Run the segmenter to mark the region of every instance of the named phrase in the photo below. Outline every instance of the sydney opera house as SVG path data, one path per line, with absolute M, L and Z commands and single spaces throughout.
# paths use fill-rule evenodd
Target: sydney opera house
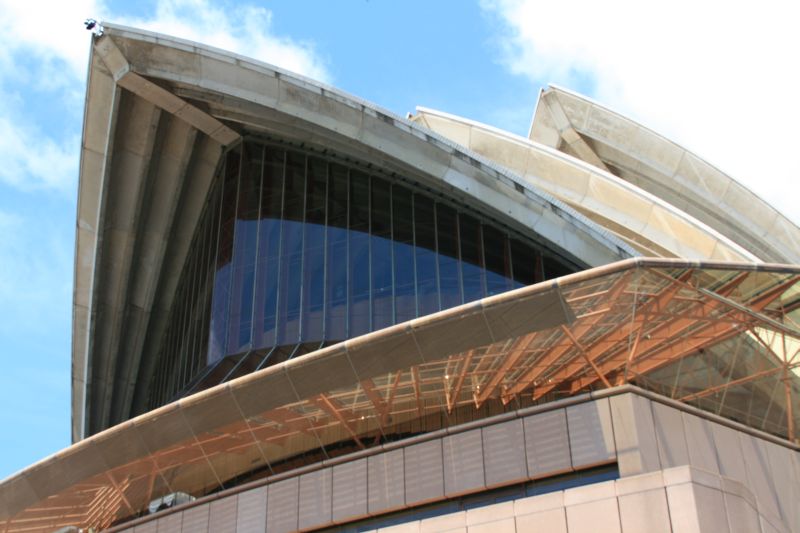
M 54 531 L 185 532 L 383 531 L 556 532 L 800 532 L 800 228 L 738 182 L 670 140 L 580 95 L 553 86 L 541 91 L 527 138 L 424 107 L 404 118 L 329 86 L 232 53 L 149 32 L 107 24 L 93 37 L 84 116 L 76 235 L 72 346 L 72 446 L 0 482 L 0 532 Z

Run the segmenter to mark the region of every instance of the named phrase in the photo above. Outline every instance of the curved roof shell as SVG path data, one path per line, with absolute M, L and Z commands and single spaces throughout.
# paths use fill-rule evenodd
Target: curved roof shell
M 427 127 L 464 145 L 521 175 L 533 185 L 554 195 L 618 236 L 645 256 L 678 257 L 690 259 L 753 261 L 759 260 L 755 255 L 707 225 L 658 197 L 612 174 L 602 166 L 597 166 L 539 143 L 469 120 L 426 108 L 418 108 L 414 119 Z
M 647 128 L 581 95 L 556 87 L 550 87 L 541 93 L 529 134 L 531 140 L 562 151 L 608 171 L 662 199 L 712 228 L 766 262 L 800 263 L 800 228 L 785 216 L 740 183 L 691 152 Z
M 72 381 L 73 441 L 143 412 L 146 384 L 192 236 L 223 151 L 249 134 L 267 135 L 366 161 L 476 208 L 516 230 L 539 237 L 542 244 L 581 266 L 596 266 L 639 254 L 636 250 L 551 195 L 535 187 L 522 177 L 439 135 L 359 99 L 313 81 L 240 56 L 187 41 L 105 23 L 105 33 L 94 40 L 91 53 L 81 156 L 73 312 Z

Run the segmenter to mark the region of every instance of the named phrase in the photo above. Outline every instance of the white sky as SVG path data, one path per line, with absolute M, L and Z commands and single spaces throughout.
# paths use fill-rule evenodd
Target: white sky
M 502 61 L 512 72 L 574 88 L 588 77 L 595 85 L 592 97 L 600 103 L 632 117 L 692 151 L 740 181 L 797 222 L 797 194 L 800 190 L 800 164 L 796 126 L 800 121 L 800 2 L 719 2 L 677 1 L 653 3 L 630 0 L 579 1 L 487 0 L 482 7 L 500 16 L 509 31 L 498 37 L 505 51 Z

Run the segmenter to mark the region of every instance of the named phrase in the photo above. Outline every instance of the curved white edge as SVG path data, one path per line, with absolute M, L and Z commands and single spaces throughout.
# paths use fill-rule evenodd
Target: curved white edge
M 539 101 L 549 94 L 561 94 L 580 101 L 616 120 L 620 124 L 628 124 L 650 135 L 664 145 L 687 155 L 706 168 L 715 175 L 721 189 L 727 190 L 732 187 L 746 198 L 746 203 L 752 202 L 761 210 L 768 211 L 769 217 L 751 217 L 748 213 L 737 210 L 725 201 L 724 196 L 716 197 L 707 194 L 703 197 L 708 201 L 713 201 L 715 205 L 721 202 L 730 209 L 718 208 L 719 219 L 728 226 L 751 236 L 751 240 L 756 238 L 768 241 L 774 257 L 764 259 L 771 260 L 779 256 L 787 260 L 796 261 L 800 260 L 800 251 L 788 248 L 788 242 L 776 240 L 772 233 L 779 221 L 785 230 L 790 230 L 793 235 L 789 238 L 793 242 L 800 242 L 800 227 L 759 195 L 741 182 L 700 156 L 695 152 L 657 132 L 645 125 L 589 97 L 555 84 L 549 84 L 548 88 L 540 92 Z M 677 196 L 681 196 L 676 180 L 660 180 L 652 178 Z M 636 153 L 619 146 L 609 145 L 647 166 L 647 163 L 638 158 Z M 533 137 L 537 124 L 535 113 L 528 137 Z M 740 224 L 738 216 L 743 216 L 748 221 L 744 224 Z M 575 119 L 564 109 L 573 125 Z M 752 231 L 753 227 L 758 228 L 757 232 Z M 764 225 L 765 219 L 769 224 Z M 647 177 L 645 172 L 640 172 Z
M 103 26 L 108 34 L 140 40 L 150 41 L 154 43 L 212 56 L 222 56 L 226 59 L 234 59 L 237 63 L 261 67 L 289 79 L 293 78 L 316 89 L 324 96 L 326 92 L 334 96 L 337 100 L 349 102 L 351 106 L 360 106 L 373 112 L 385 115 L 409 129 L 430 137 L 451 151 L 459 152 L 524 187 L 542 204 L 551 204 L 563 211 L 584 230 L 594 234 L 602 240 L 606 240 L 610 246 L 618 248 L 629 256 L 635 256 L 639 254 L 624 242 L 601 226 L 590 220 L 559 199 L 546 192 L 533 187 L 524 179 L 509 169 L 482 155 L 469 149 L 434 131 L 378 105 L 326 84 L 264 62 L 224 50 L 183 39 L 175 38 L 152 32 L 115 24 L 103 22 Z
M 420 116 L 429 115 L 482 130 L 506 142 L 514 143 L 532 150 L 543 152 L 574 167 L 597 176 L 629 194 L 661 207 L 677 218 L 727 247 L 734 253 L 740 256 L 741 260 L 757 262 L 762 261 L 756 256 L 718 231 L 673 205 L 653 194 L 640 188 L 625 180 L 593 165 L 556 149 L 516 134 L 469 119 L 418 105 L 416 109 Z M 660 246 L 670 248 L 667 244 L 656 241 L 651 241 Z M 609 213 L 596 213 L 605 217 Z M 649 239 L 647 235 L 639 234 L 643 237 Z

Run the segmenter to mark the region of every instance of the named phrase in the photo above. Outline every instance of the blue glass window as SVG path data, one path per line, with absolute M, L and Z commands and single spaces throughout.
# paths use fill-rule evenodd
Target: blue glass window
M 371 217 L 370 236 L 371 272 L 372 284 L 371 288 L 372 298 L 372 330 L 382 329 L 393 324 L 393 290 L 391 224 L 391 205 L 390 186 L 388 182 L 376 177 L 372 177 L 371 184 L 371 206 L 370 213 Z
M 325 235 L 327 188 L 327 165 L 325 161 L 309 158 L 305 209 L 303 269 L 302 296 L 303 301 L 302 312 L 301 342 L 320 341 L 323 337 L 323 331 L 325 287 Z
M 325 339 L 333 341 L 343 340 L 347 338 L 348 305 L 348 282 L 349 278 L 348 263 L 348 196 L 349 186 L 348 169 L 339 165 L 331 164 L 328 197 L 327 256 L 326 315 Z
M 392 227 L 394 287 L 395 322 L 400 323 L 416 318 L 415 270 L 413 238 L 412 195 L 410 191 L 402 186 L 394 185 L 392 189 Z
M 294 152 L 287 152 L 285 173 L 286 172 L 283 203 L 283 219 L 279 271 L 278 314 L 277 327 L 277 345 L 296 344 L 299 340 L 302 261 L 303 257 L 303 225 L 305 198 L 305 156 Z
M 459 217 L 459 226 L 461 261 L 461 272 L 463 283 L 464 302 L 468 302 L 482 298 L 485 294 L 484 287 L 484 278 L 485 272 L 483 262 L 483 255 L 480 223 L 474 217 L 461 213 Z
M 436 203 L 436 220 L 439 282 L 441 309 L 445 309 L 462 304 L 462 298 L 459 267 L 459 249 L 457 217 L 455 209 L 440 203 Z
M 418 316 L 423 316 L 436 312 L 440 309 L 436 248 L 436 229 L 434 211 L 434 202 L 430 199 L 421 195 L 414 195 L 413 201 L 415 244 L 416 274 L 418 310 Z
M 371 312 L 370 307 L 370 289 L 371 281 L 370 270 L 369 235 L 370 211 L 369 176 L 361 172 L 353 170 L 350 175 L 349 234 L 349 284 L 350 292 L 348 304 L 349 308 L 349 328 L 348 337 L 353 337 L 367 333 L 370 329 Z
M 265 154 L 260 206 L 254 314 L 254 345 L 258 347 L 274 345 L 277 319 L 277 300 L 281 229 L 285 154 L 283 150 L 267 148 Z
M 213 186 L 184 267 L 161 345 L 151 391 L 151 406 L 161 405 L 180 390 L 192 390 L 269 365 L 314 349 L 490 295 L 571 272 L 570 265 L 549 251 L 544 255 L 534 243 L 465 208 L 394 175 L 389 176 L 371 167 L 272 143 L 250 140 L 227 154 L 219 177 Z

